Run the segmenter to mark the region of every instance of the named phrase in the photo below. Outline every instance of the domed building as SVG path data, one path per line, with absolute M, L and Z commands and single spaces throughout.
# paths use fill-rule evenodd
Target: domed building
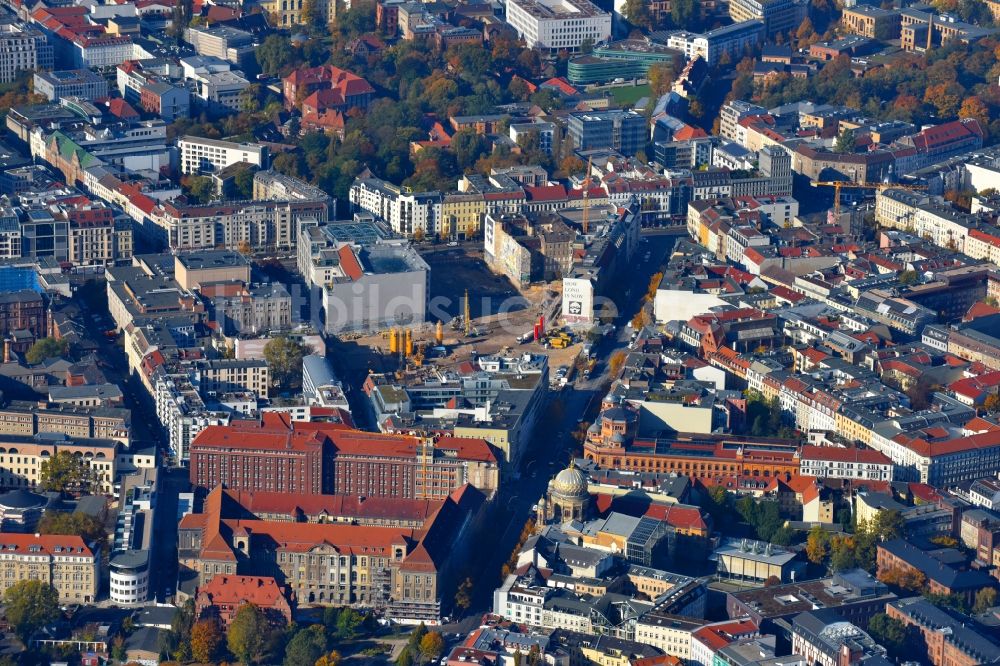
M 567 468 L 561 471 L 549 482 L 546 497 L 539 502 L 538 515 L 538 524 L 554 523 L 560 524 L 572 521 L 583 521 L 590 517 L 591 498 L 588 489 L 588 479 L 586 474 L 571 463 Z
M 23 489 L 16 489 L 0 495 L 0 529 L 4 532 L 31 533 L 35 531 L 38 522 L 49 503 L 49 498 Z

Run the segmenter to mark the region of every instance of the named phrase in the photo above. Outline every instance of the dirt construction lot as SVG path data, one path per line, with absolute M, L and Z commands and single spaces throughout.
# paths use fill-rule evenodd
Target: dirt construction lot
M 512 353 L 524 351 L 548 353 L 551 368 L 571 364 L 583 347 L 579 341 L 565 349 L 544 349 L 537 342 L 519 343 L 517 337 L 530 332 L 541 314 L 546 314 L 546 328 L 552 327 L 549 318 L 557 312 L 561 299 L 561 284 L 557 282 L 543 286 L 533 286 L 519 294 L 506 277 L 494 275 L 482 260 L 482 252 L 451 248 L 423 254 L 431 268 L 431 281 L 428 323 L 412 328 L 412 337 L 415 350 L 422 345 L 427 350 L 426 363 L 447 366 L 467 361 L 472 354 L 483 355 L 494 354 L 508 348 Z M 391 371 L 400 368 L 400 360 L 390 353 L 389 331 L 365 336 L 344 336 L 343 341 L 351 344 L 339 345 L 338 353 L 344 363 L 356 370 Z M 435 357 L 429 350 L 437 345 L 434 338 L 437 321 L 443 322 L 446 355 Z M 465 328 L 459 320 L 465 311 L 464 296 L 466 288 L 469 294 L 470 336 L 465 336 Z

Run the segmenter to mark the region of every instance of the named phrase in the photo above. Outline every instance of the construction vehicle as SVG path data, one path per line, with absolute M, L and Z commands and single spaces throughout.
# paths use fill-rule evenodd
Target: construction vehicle
M 557 330 L 550 333 L 547 339 L 548 344 L 555 349 L 563 349 L 569 347 L 572 343 L 572 339 L 570 335 L 563 331 L 559 331 Z
M 840 197 L 842 188 L 849 188 L 874 190 L 880 192 L 886 189 L 901 189 L 913 191 L 926 190 L 926 186 L 899 185 L 901 184 L 843 181 L 818 181 L 811 184 L 814 186 L 833 187 L 835 190 L 834 195 L 835 199 L 833 213 L 833 220 L 839 219 L 840 211 Z

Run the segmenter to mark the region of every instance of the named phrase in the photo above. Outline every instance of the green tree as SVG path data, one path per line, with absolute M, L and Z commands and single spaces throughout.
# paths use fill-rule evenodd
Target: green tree
M 222 645 L 222 633 L 216 620 L 206 620 L 198 621 L 192 628 L 190 639 L 192 657 L 195 661 L 209 663 L 213 662 L 216 658 Z
M 243 168 L 237 172 L 234 178 L 234 185 L 237 198 L 245 200 L 249 200 L 253 198 L 253 184 L 255 172 L 252 168 Z
M 907 636 L 906 625 L 900 621 L 893 618 L 884 613 L 875 613 L 868 624 L 868 630 L 871 635 L 879 644 L 883 646 L 894 656 L 903 653 Z
M 52 535 L 72 535 L 79 536 L 88 544 L 95 545 L 103 550 L 107 545 L 107 533 L 101 520 L 96 517 L 80 512 L 46 511 L 38 523 L 37 527 L 38 533 Z
M 284 666 L 313 666 L 326 652 L 328 645 L 324 626 L 320 623 L 296 632 L 285 648 Z
M 838 135 L 833 148 L 834 152 L 839 153 L 853 153 L 855 145 L 855 131 L 844 128 Z
M 40 486 L 43 491 L 76 493 L 83 494 L 99 489 L 99 477 L 87 460 L 68 451 L 59 451 L 42 461 L 40 468 Z
M 227 634 L 227 644 L 230 651 L 244 664 L 249 665 L 262 657 L 263 648 L 266 642 L 269 631 L 268 621 L 259 607 L 251 603 L 244 603 L 237 611 L 229 627 Z
M 633 25 L 641 28 L 652 29 L 655 23 L 651 14 L 646 0 L 626 0 L 623 13 L 626 19 Z
M 351 608 L 344 608 L 339 611 L 336 625 L 337 629 L 336 632 L 339 639 L 346 640 L 351 640 L 357 637 L 366 617 L 359 612 Z
M 464 171 L 474 166 L 479 159 L 488 153 L 489 145 L 486 139 L 471 129 L 464 129 L 455 133 L 452 138 L 450 147 L 455 156 L 459 168 Z
M 65 356 L 69 350 L 69 344 L 67 340 L 48 337 L 37 340 L 29 349 L 24 356 L 28 364 L 33 365 L 41 363 L 47 359 Z
M 38 580 L 23 580 L 15 583 L 4 592 L 5 615 L 7 620 L 20 640 L 27 645 L 28 641 L 37 629 L 57 619 L 60 615 L 58 593 L 52 585 Z
M 980 590 L 976 593 L 973 609 L 974 613 L 983 613 L 996 606 L 997 596 L 996 588 L 987 587 Z
M 125 638 L 120 635 L 113 639 L 110 654 L 112 660 L 122 664 L 126 663 L 127 653 L 125 642 Z
M 694 0 L 674 0 L 671 5 L 671 19 L 675 26 L 684 29 L 695 29 L 699 27 L 699 10 L 698 6 Z
M 294 62 L 294 50 L 288 37 L 281 34 L 273 33 L 268 35 L 264 41 L 255 51 L 255 56 L 263 74 L 270 76 L 274 76 L 279 74 Z
M 216 188 L 214 180 L 207 176 L 187 176 L 181 179 L 182 188 L 187 192 L 188 196 L 197 202 L 204 203 L 210 202 L 216 198 Z
M 287 386 L 295 382 L 301 373 L 303 360 L 308 350 L 303 344 L 287 336 L 279 336 L 269 341 L 265 346 L 263 352 L 264 357 L 268 364 L 274 382 L 281 386 Z

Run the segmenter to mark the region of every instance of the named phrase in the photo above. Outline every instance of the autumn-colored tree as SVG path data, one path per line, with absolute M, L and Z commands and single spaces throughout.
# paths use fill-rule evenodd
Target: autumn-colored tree
M 647 300 L 651 300 L 655 297 L 660 284 L 663 278 L 663 272 L 657 272 L 652 275 L 649 281 L 645 297 Z
M 960 85 L 955 82 L 944 83 L 928 86 L 925 92 L 924 98 L 924 102 L 934 106 L 939 116 L 943 119 L 954 118 L 958 113 L 964 95 L 964 91 Z
M 636 314 L 631 321 L 633 328 L 637 330 L 641 329 L 649 325 L 651 321 L 649 313 L 645 308 L 641 308 Z
M 341 654 L 338 651 L 334 650 L 324 655 L 316 661 L 314 666 L 338 666 L 342 660 Z
M 438 658 L 443 653 L 444 647 L 444 642 L 440 632 L 429 632 L 420 640 L 420 652 L 428 660 Z
M 807 557 L 809 561 L 815 564 L 821 564 L 825 559 L 828 552 L 828 538 L 826 533 L 820 526 L 816 526 L 811 529 L 807 539 L 806 550 Z
M 612 377 L 616 376 L 621 370 L 624 364 L 626 357 L 625 351 L 620 350 L 613 353 L 609 361 L 609 368 Z
M 781 584 L 781 579 L 775 575 L 770 575 L 764 582 L 764 587 L 771 587 L 776 586 Z
M 800 24 L 795 34 L 796 39 L 800 49 L 808 45 L 808 41 L 815 33 L 815 28 L 810 18 L 806 17 Z
M 198 622 L 192 627 L 190 640 L 192 657 L 196 662 L 212 663 L 216 658 L 223 641 L 222 633 L 216 621 L 206 619 Z
M 909 567 L 905 568 L 897 567 L 890 567 L 879 572 L 877 576 L 878 580 L 886 584 L 898 587 L 902 589 L 915 592 L 922 590 L 926 582 L 926 578 L 924 574 L 918 570 Z
M 673 62 L 660 62 L 652 65 L 649 70 L 647 76 L 652 93 L 658 97 L 670 91 L 674 81 L 677 77 L 677 71 Z
M 990 119 L 989 109 L 983 100 L 977 96 L 972 96 L 965 99 L 962 103 L 958 113 L 959 118 L 965 119 L 970 118 L 977 120 L 982 128 L 988 127 Z

